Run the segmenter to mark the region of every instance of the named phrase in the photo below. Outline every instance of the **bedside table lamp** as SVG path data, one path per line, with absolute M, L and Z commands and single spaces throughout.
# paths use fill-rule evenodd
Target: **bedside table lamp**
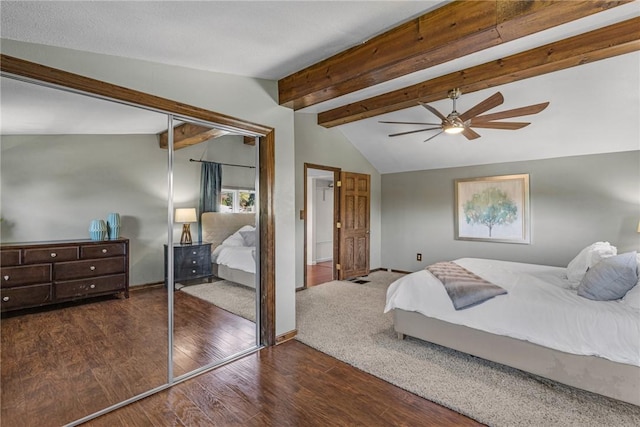
M 175 210 L 175 216 L 174 221 L 177 223 L 183 223 L 183 228 L 181 237 L 180 242 L 181 245 L 185 245 L 192 244 L 192 240 L 190 230 L 190 223 L 197 222 L 196 208 L 179 208 Z

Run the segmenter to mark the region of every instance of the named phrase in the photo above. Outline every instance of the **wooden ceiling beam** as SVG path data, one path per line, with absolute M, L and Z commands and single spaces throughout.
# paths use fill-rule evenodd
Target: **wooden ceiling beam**
M 218 129 L 206 127 L 189 123 L 184 123 L 174 127 L 174 151 L 179 149 L 198 144 L 202 142 L 228 134 L 229 132 Z M 160 148 L 166 149 L 168 146 L 168 130 L 158 134 Z
M 325 127 L 332 127 L 415 106 L 420 102 L 432 102 L 447 98 L 448 91 L 454 88 L 460 88 L 463 93 L 468 93 L 513 82 L 623 54 L 640 50 L 640 17 L 609 26 L 491 62 L 455 72 L 420 83 L 330 110 L 318 114 L 318 124 Z
M 280 105 L 292 107 L 296 110 L 341 96 L 421 70 L 531 34 L 627 3 L 633 0 L 609 1 L 529 1 L 496 0 L 492 1 L 454 1 L 392 29 L 367 41 L 279 80 L 278 85 Z

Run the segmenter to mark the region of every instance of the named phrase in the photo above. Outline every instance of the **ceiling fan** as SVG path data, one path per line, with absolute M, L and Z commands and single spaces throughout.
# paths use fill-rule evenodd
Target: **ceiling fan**
M 499 91 L 465 112 L 460 114 L 456 110 L 456 101 L 461 95 L 460 88 L 449 91 L 448 96 L 453 102 L 453 110 L 446 117 L 433 107 L 423 102 L 418 103 L 442 120 L 440 123 L 382 121 L 378 123 L 419 125 L 436 126 L 427 128 L 391 134 L 388 137 L 392 137 L 433 130 L 441 130 L 424 141 L 427 142 L 444 132 L 450 134 L 461 134 L 471 141 L 481 136 L 471 128 L 483 128 L 513 130 L 523 128 L 531 123 L 525 122 L 501 122 L 496 120 L 535 114 L 540 112 L 548 106 L 549 102 L 542 103 L 485 115 L 479 115 L 505 102 L 503 96 Z

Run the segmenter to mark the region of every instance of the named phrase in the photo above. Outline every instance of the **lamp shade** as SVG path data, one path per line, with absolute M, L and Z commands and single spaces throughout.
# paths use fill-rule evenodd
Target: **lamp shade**
M 175 211 L 175 217 L 174 219 L 176 223 L 186 223 L 197 222 L 196 208 L 177 208 Z

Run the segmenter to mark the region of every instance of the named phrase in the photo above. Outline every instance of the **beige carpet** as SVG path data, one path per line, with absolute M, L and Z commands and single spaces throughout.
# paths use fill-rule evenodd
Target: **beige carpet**
M 312 347 L 418 395 L 467 415 L 481 422 L 495 426 L 640 426 L 640 407 L 620 402 L 562 385 L 513 369 L 415 339 L 398 340 L 393 329 L 391 314 L 382 314 L 387 286 L 400 274 L 385 272 L 376 272 L 369 275 L 370 283 L 364 284 L 334 281 L 296 293 L 296 302 L 298 340 Z
M 205 300 L 221 308 L 251 321 L 255 322 L 256 305 L 255 296 L 255 290 L 226 280 L 221 280 L 211 283 L 207 283 L 185 286 L 180 288 L 179 290 L 201 299 Z

